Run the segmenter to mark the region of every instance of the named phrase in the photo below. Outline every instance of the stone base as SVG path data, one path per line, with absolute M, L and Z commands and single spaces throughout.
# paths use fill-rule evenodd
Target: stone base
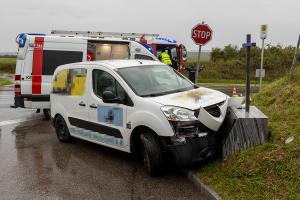
M 221 136 L 222 146 L 222 155 L 223 159 L 231 155 L 233 155 L 243 150 L 248 149 L 252 147 L 260 145 L 268 140 L 269 136 L 268 129 L 268 117 L 264 114 L 257 108 L 254 106 L 250 106 L 250 111 L 248 117 L 244 109 L 240 109 L 233 107 L 229 107 L 227 115 L 225 120 L 219 131 Z

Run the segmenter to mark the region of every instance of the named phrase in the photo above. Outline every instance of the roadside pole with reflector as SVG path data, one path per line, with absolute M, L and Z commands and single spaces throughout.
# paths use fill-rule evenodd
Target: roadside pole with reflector
M 263 25 L 261 25 L 260 36 L 262 40 L 261 59 L 261 63 L 259 72 L 260 84 L 259 90 L 261 90 L 262 86 L 262 79 L 264 75 L 263 70 L 264 54 L 264 41 L 267 37 L 268 26 L 265 24 Z

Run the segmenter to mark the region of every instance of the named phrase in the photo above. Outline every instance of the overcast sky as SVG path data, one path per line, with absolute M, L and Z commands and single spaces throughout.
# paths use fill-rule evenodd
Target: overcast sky
M 212 41 L 203 48 L 210 51 L 212 47 L 222 47 L 228 44 L 234 44 L 240 46 L 245 41 L 246 33 L 251 33 L 254 40 L 260 45 L 261 41 L 259 37 L 259 33 L 260 25 L 265 23 L 269 25 L 269 34 L 266 42 L 275 45 L 279 43 L 283 45 L 295 45 L 300 29 L 300 0 L 294 0 L 184 0 L 186 1 L 158 0 L 147 1 L 139 0 L 86 0 L 82 1 L 70 0 L 51 0 L 47 1 L 39 0 L 1 0 L 0 7 L 0 52 L 17 51 L 17 47 L 14 41 L 17 34 L 21 32 L 28 32 L 49 33 L 53 29 L 76 30 L 106 31 L 159 33 L 163 35 L 177 40 L 186 45 L 188 50 L 196 50 L 197 46 L 190 40 L 191 28 L 198 23 L 205 21 L 213 29 L 214 33 Z

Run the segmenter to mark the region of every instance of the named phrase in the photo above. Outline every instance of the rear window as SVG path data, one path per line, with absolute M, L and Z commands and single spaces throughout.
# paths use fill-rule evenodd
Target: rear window
M 43 63 L 42 74 L 45 75 L 53 75 L 56 68 L 61 65 L 78 62 L 82 62 L 83 56 L 83 52 L 75 51 L 66 51 L 48 50 L 44 50 L 43 53 Z
M 64 95 L 79 96 L 83 96 L 85 92 L 86 83 L 87 69 L 83 68 L 75 68 L 73 69 L 65 69 L 58 72 L 55 76 L 53 82 L 53 86 L 52 93 L 57 94 Z

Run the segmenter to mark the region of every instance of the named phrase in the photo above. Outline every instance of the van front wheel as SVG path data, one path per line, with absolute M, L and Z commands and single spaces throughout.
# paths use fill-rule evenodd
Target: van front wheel
M 67 125 L 63 118 L 60 116 L 58 116 L 55 121 L 55 126 L 56 132 L 58 139 L 62 142 L 67 142 L 71 141 L 72 137 L 69 132 Z
M 150 176 L 156 176 L 160 174 L 163 168 L 163 158 L 161 150 L 159 143 L 152 133 L 146 133 L 142 134 L 141 134 L 140 140 L 141 138 L 141 147 L 144 164 L 145 167 L 147 171 Z

